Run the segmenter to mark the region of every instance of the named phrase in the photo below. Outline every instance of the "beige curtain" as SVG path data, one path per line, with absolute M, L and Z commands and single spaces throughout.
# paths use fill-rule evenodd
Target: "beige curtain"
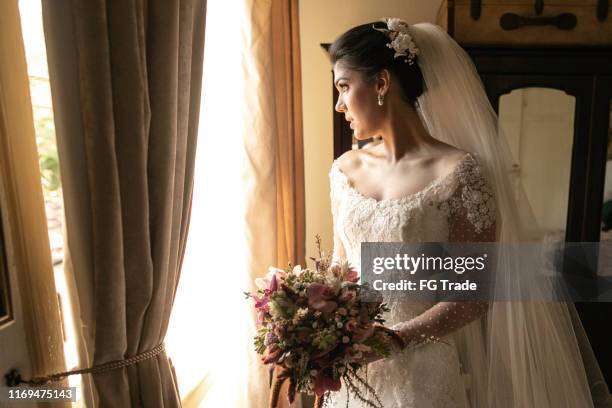
M 245 144 L 248 161 L 246 171 L 252 187 L 247 193 L 247 232 L 249 248 L 251 253 L 250 274 L 251 279 L 263 276 L 270 265 L 284 267 L 289 263 L 303 265 L 305 246 L 304 180 L 300 59 L 298 15 L 298 0 L 246 0 L 251 31 L 249 37 L 252 41 L 244 46 L 251 51 L 244 62 L 247 67 L 255 67 L 246 70 L 247 96 L 246 100 L 247 110 L 253 118 L 254 128 L 245 134 Z M 268 383 L 267 373 L 261 371 L 261 363 L 257 360 L 251 366 L 250 385 L 251 395 L 267 395 Z M 260 399 L 257 406 L 263 406 L 264 400 Z
M 43 13 L 65 204 L 69 267 L 72 271 L 78 330 L 81 335 L 81 366 L 90 366 L 140 355 L 163 343 L 178 281 L 189 221 L 202 72 L 206 0 L 43 0 Z M 105 407 L 180 407 L 173 367 L 166 354 L 162 353 L 139 363 L 85 378 L 94 395 L 86 395 L 89 404 Z
M 305 255 L 305 242 L 304 173 L 302 119 L 301 64 L 300 59 L 298 0 L 283 0 L 273 2 L 271 23 L 272 29 L 272 59 L 274 78 L 274 97 L 276 117 L 277 145 L 276 155 L 277 175 L 277 229 L 278 233 L 277 254 L 277 265 L 285 265 L 289 262 L 303 264 Z

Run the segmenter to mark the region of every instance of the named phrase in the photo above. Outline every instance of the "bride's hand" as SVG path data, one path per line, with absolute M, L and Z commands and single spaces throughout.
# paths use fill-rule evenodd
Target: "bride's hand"
M 388 328 L 384 326 L 375 326 L 376 330 L 386 333 L 389 339 L 392 343 L 392 347 L 394 351 L 399 351 L 403 350 L 406 346 L 406 342 L 404 337 L 400 331 L 396 327 Z
M 375 331 L 383 332 L 387 334 L 392 343 L 391 348 L 391 355 L 401 351 L 405 348 L 405 343 L 400 333 L 392 328 L 388 328 L 383 326 L 375 326 Z M 379 360 L 385 358 L 380 355 L 373 352 L 364 353 L 362 360 L 364 364 L 368 364 Z
M 407 322 L 400 322 L 391 327 L 391 331 L 392 330 L 399 335 L 398 336 L 402 339 L 403 343 L 403 348 L 405 348 L 409 345 L 413 345 L 415 342 L 417 334 L 411 329 L 411 325 Z

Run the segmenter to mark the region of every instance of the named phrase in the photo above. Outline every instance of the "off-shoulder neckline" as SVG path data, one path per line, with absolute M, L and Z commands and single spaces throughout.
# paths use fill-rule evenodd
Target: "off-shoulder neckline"
M 364 200 L 375 203 L 376 205 L 391 204 L 399 204 L 412 199 L 419 197 L 423 195 L 437 185 L 450 178 L 460 170 L 464 163 L 475 160 L 471 152 L 468 152 L 461 157 L 451 171 L 433 180 L 420 190 L 410 194 L 399 197 L 380 199 L 365 195 L 353 187 L 352 183 L 338 165 L 336 158 L 332 164 L 332 171 L 335 171 L 340 177 L 349 191 L 358 197 Z

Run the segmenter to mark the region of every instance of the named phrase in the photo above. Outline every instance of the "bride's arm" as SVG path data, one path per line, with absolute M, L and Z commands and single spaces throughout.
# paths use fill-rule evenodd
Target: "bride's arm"
M 333 239 L 333 244 L 332 263 L 339 263 L 346 260 L 346 252 L 339 235 L 337 224 L 338 222 L 340 202 L 340 193 L 337 179 L 334 176 L 333 169 L 330 173 L 330 198 L 332 217 Z
M 337 233 L 334 230 L 334 246 L 332 258 L 332 264 L 340 264 L 346 260 L 346 253 Z
M 334 219 L 333 238 L 333 248 L 332 263 L 340 263 L 346 260 L 346 252 L 336 228 Z
M 463 187 L 458 189 L 455 199 L 455 204 L 452 208 L 449 224 L 449 242 L 494 242 L 496 238 L 496 207 L 492 192 L 485 183 L 481 182 L 471 186 L 470 191 L 480 193 L 475 195 L 466 195 Z M 418 316 L 408 321 L 397 324 L 392 329 L 398 330 L 407 345 L 412 345 L 441 338 L 455 331 L 486 314 L 489 305 L 486 301 L 479 302 L 458 301 L 454 302 L 439 302 Z

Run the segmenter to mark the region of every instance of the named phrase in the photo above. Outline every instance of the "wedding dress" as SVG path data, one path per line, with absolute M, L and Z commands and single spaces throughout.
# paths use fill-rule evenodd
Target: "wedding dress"
M 347 259 L 360 270 L 360 242 L 411 242 L 484 241 L 491 235 L 486 232 L 494 229 L 496 208 L 493 192 L 483 176 L 477 159 L 472 153 L 466 153 L 450 173 L 435 180 L 418 192 L 401 198 L 380 200 L 365 196 L 353 188 L 346 176 L 334 161 L 330 173 L 331 196 L 334 231 L 338 236 Z M 417 408 L 468 407 L 469 377 L 463 373 L 458 351 L 452 336 L 446 336 L 443 342 L 425 343 L 368 365 L 368 381 L 376 391 L 384 407 Z M 399 301 L 390 304 L 390 311 L 385 317 L 389 326 L 410 320 L 430 308 L 434 304 Z M 346 407 L 346 394 L 341 391 L 333 396 L 334 406 Z M 359 401 L 352 397 L 349 407 L 363 407 Z M 334 256 L 338 260 L 338 247 Z

